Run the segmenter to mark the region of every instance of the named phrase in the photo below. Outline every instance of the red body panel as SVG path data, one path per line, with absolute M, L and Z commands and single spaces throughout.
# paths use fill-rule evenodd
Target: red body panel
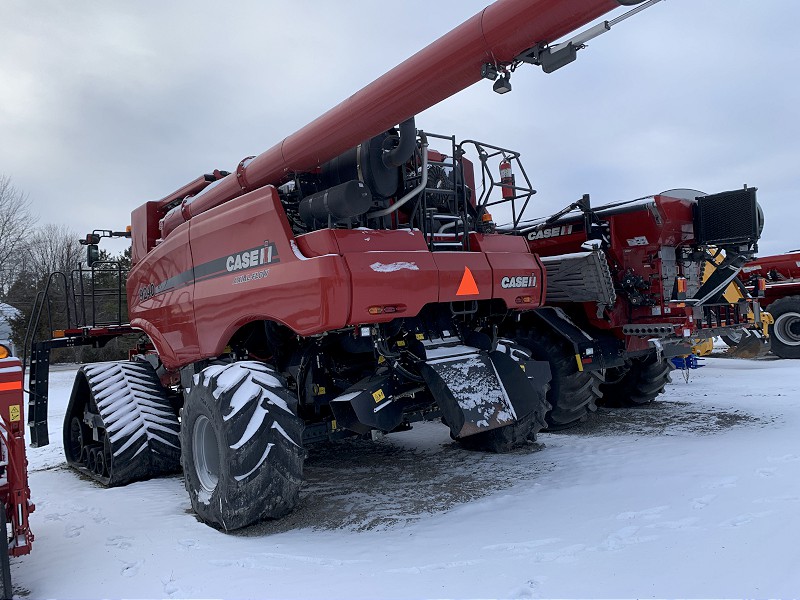
M 616 305 L 605 313 L 604 318 L 597 318 L 595 303 L 583 304 L 586 320 L 599 329 L 609 330 L 622 340 L 621 326 L 628 324 L 671 323 L 677 336 L 685 336 L 684 329 L 694 329 L 692 309 L 670 301 L 675 274 L 665 271 L 662 250 L 671 250 L 694 241 L 693 201 L 660 195 L 610 209 L 598 209 L 598 216 L 608 224 L 611 243 L 606 251 L 610 268 L 617 284 L 622 275 L 630 271 L 643 278 L 649 285 L 648 293 L 658 299 L 654 306 L 632 306 L 620 292 Z M 581 246 L 587 239 L 582 216 L 563 219 L 536 234 L 536 239 L 527 240 L 532 251 L 543 256 L 558 256 L 582 251 Z M 646 339 L 627 336 L 628 351 L 648 348 Z M 679 274 L 692 278 L 699 284 L 700 272 Z
M 429 251 L 356 251 L 351 248 L 345 255 L 351 278 L 352 305 L 349 315 L 348 324 L 355 325 L 368 322 L 387 322 L 398 317 L 417 315 L 424 305 L 438 302 L 439 280 L 433 256 Z M 389 306 L 397 308 L 397 314 L 388 314 L 369 315 L 369 307 Z M 397 237 L 409 234 L 394 231 L 389 233 Z M 370 244 L 370 248 L 379 246 Z
M 428 303 L 498 298 L 513 308 L 519 295 L 535 296 L 525 309 L 537 307 L 543 294 L 543 276 L 537 256 L 503 236 L 480 236 L 475 239 L 490 252 L 430 252 L 420 232 L 373 230 L 320 230 L 294 239 L 275 187 L 267 186 L 206 212 L 179 227 L 131 270 L 128 280 L 131 324 L 147 332 L 168 370 L 221 353 L 233 333 L 246 322 L 271 319 L 304 336 L 340 329 L 346 325 L 383 322 L 404 316 L 414 316 Z M 471 270 L 480 294 L 457 295 L 466 267 Z M 503 288 L 503 277 L 529 278 L 536 283 L 528 288 Z M 370 314 L 369 308 L 390 306 L 397 312 Z
M 790 296 L 800 295 L 800 280 L 791 280 L 793 281 L 767 283 L 765 291 L 765 298 L 763 303 L 769 310 L 769 305 L 779 299 Z
M 126 284 L 131 325 L 143 330 L 157 347 L 162 361 L 166 365 L 177 365 L 199 354 L 199 344 L 194 316 L 194 287 L 191 283 L 193 264 L 189 241 L 190 224 L 186 223 L 180 227 L 151 254 L 152 260 L 140 262 L 131 269 Z
M 800 279 L 800 252 L 790 252 L 784 254 L 761 257 L 748 263 L 742 270 L 745 276 L 752 274 L 759 275 L 773 281 L 792 279 Z
M 745 279 L 751 276 L 759 276 L 767 279 L 764 304 L 768 307 L 774 301 L 787 296 L 800 295 L 800 252 L 791 252 L 784 254 L 762 257 L 748 263 L 742 270 L 742 275 Z

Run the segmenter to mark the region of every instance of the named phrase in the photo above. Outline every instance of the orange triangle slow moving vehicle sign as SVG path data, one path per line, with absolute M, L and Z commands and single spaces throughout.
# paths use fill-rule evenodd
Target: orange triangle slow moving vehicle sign
M 470 269 L 465 266 L 461 282 L 456 294 L 457 296 L 474 295 L 478 295 L 479 291 L 473 275 Z

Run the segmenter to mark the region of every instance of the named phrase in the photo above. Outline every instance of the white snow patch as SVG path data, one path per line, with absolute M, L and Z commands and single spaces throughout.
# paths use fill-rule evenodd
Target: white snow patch
M 353 598 L 494 597 L 794 597 L 800 589 L 800 573 L 795 564 L 800 501 L 800 409 L 797 361 L 710 359 L 685 382 L 677 377 L 657 404 L 634 410 L 601 409 L 587 428 L 538 435 L 545 447 L 497 456 L 461 451 L 450 441 L 448 428 L 438 423 L 416 424 L 411 432 L 388 435 L 372 448 L 344 444 L 341 451 L 356 454 L 359 470 L 374 470 L 382 483 L 374 488 L 353 482 L 352 466 L 306 463 L 306 474 L 314 473 L 301 490 L 300 512 L 318 490 L 342 490 L 337 500 L 380 525 L 376 528 L 330 527 L 311 510 L 298 515 L 300 526 L 293 528 L 263 524 L 249 529 L 245 535 L 227 535 L 196 521 L 181 475 L 153 479 L 118 488 L 101 488 L 64 467 L 61 429 L 76 370 L 52 370 L 49 400 L 50 446 L 28 449 L 31 493 L 37 508 L 30 521 L 36 537 L 31 555 L 10 559 L 15 590 L 27 590 L 31 598 L 167 597 L 286 598 L 324 599 L 359 582 Z M 401 471 L 380 472 L 403 454 L 430 464 L 434 487 L 460 486 L 463 479 L 482 472 L 487 482 L 503 475 L 514 483 L 438 512 L 425 495 L 419 498 L 420 509 L 411 514 L 394 497 L 412 494 L 419 481 Z M 732 415 L 753 417 L 732 427 L 709 426 Z M 138 565 L 135 578 L 127 565 Z
M 400 261 L 387 264 L 376 262 L 370 265 L 370 267 L 373 271 L 386 273 L 391 272 L 395 272 L 401 270 L 419 271 L 419 267 L 413 262 L 408 262 Z

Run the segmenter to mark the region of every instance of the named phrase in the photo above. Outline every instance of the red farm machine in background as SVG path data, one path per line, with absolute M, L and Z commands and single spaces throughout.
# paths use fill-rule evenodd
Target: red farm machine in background
M 133 265 L 126 282 L 127 317 L 101 322 L 96 317 L 100 276 L 98 263 L 64 281 L 67 320 L 55 336 L 39 339 L 36 334 L 51 291 L 44 293 L 30 328 L 30 421 L 32 446 L 46 445 L 49 360 L 52 348 L 102 344 L 124 333 L 139 333 L 140 339 L 128 362 L 87 364 L 77 372 L 62 431 L 69 465 L 105 485 L 120 485 L 182 468 L 193 508 L 203 521 L 228 531 L 290 511 L 297 499 L 306 447 L 320 441 L 409 430 L 414 421 L 442 419 L 456 441 L 469 448 L 502 451 L 533 438 L 544 425 L 552 364 L 516 342 L 552 335 L 577 349 L 577 367 L 600 364 L 607 372 L 641 356 L 668 356 L 670 339 L 684 336 L 675 320 L 654 313 L 654 306 L 677 310 L 685 322 L 714 298 L 717 284 L 691 289 L 692 278 L 681 270 L 690 239 L 659 222 L 671 213 L 651 210 L 655 224 L 644 233 L 675 252 L 646 262 L 643 276 L 621 252 L 618 278 L 605 293 L 626 292 L 627 313 L 611 300 L 565 298 L 564 307 L 542 307 L 551 294 L 549 270 L 523 236 L 497 233 L 488 209 L 495 202 L 489 190 L 479 197 L 469 151 L 477 155 L 483 173 L 489 156 L 507 158 L 499 200 L 513 203 L 533 190 L 510 172 L 519 155 L 504 148 L 417 131 L 414 115 L 486 77 L 497 92 L 509 92 L 511 71 L 528 62 L 551 72 L 571 62 L 585 42 L 657 0 L 500 0 L 263 154 L 242 160 L 231 172 L 215 171 L 133 211 L 131 232 L 94 232 L 85 241 L 93 258 L 101 236 L 131 236 Z M 612 215 L 587 207 L 579 221 L 586 224 L 583 242 L 596 242 L 589 254 L 605 251 L 603 237 L 634 235 L 621 225 L 602 225 Z M 628 13 L 555 45 L 558 39 L 621 5 L 639 5 Z M 685 222 L 700 200 L 674 199 Z M 651 330 L 616 334 L 634 316 Z M 548 222 L 548 229 L 569 227 L 566 213 Z M 595 338 L 580 328 L 602 332 L 606 320 L 611 334 Z M 664 276 L 656 290 L 652 271 Z M 633 311 L 640 296 L 646 312 Z M 568 312 L 582 304 L 583 314 Z
M 753 187 L 710 195 L 690 190 L 679 190 L 593 208 L 587 196 L 549 218 L 518 225 L 512 232 L 525 236 L 532 251 L 540 255 L 547 272 L 547 307 L 521 317 L 517 334 L 505 333 L 529 349 L 536 358 L 548 356 L 553 375 L 550 426 L 565 426 L 583 418 L 596 402 L 611 406 L 645 404 L 662 392 L 674 365 L 669 358 L 689 354 L 694 340 L 761 328 L 759 302 L 751 297 L 731 303 L 723 294 L 756 250 L 764 220 Z M 595 343 L 589 356 L 583 346 L 570 343 L 566 334 L 544 336 L 537 328 L 524 325 L 542 318 L 541 313 L 561 311 Z M 713 269 L 711 265 L 720 254 L 724 257 Z
M 547 275 L 545 305 L 502 324 L 501 334 L 527 348 L 535 359 L 549 362 L 552 374 L 547 421 L 550 430 L 578 424 L 600 403 L 610 406 L 632 406 L 649 403 L 663 391 L 674 365 L 670 358 L 690 354 L 697 340 L 747 332 L 758 338 L 762 326 L 759 299 L 745 294 L 733 302 L 725 295 L 746 262 L 754 255 L 763 225 L 763 216 L 753 187 L 710 195 L 690 190 L 678 190 L 592 208 L 588 194 L 552 216 L 529 220 L 523 218 L 534 190 L 518 154 L 484 146 L 479 148 L 482 195 L 477 205 L 494 209 L 504 203 L 511 222 L 497 230 L 525 238 L 532 252 L 540 256 Z M 502 198 L 494 201 L 486 197 L 499 188 L 503 190 Z
M 796 250 L 783 254 L 761 257 L 750 262 L 744 266 L 742 278 L 752 295 L 761 297 L 774 322 L 769 328 L 771 349 L 774 354 L 781 358 L 800 358 L 800 251 Z M 730 344 L 739 344 L 739 339 L 733 338 L 726 341 Z

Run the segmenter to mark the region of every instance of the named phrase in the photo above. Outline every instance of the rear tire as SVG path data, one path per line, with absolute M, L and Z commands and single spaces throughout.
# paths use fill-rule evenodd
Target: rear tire
M 208 367 L 199 374 L 186 400 L 181 425 L 182 461 L 186 487 L 194 510 L 203 522 L 226 531 L 234 530 L 268 518 L 278 518 L 293 510 L 298 498 L 305 452 L 302 446 L 303 421 L 296 415 L 297 399 L 287 388 L 285 380 L 275 371 L 261 362 L 240 362 Z
M 573 351 L 563 341 L 551 335 L 535 331 L 522 331 L 517 334 L 517 342 L 525 347 L 531 352 L 533 359 L 549 361 L 552 377 L 547 398 L 552 408 L 547 414 L 546 421 L 548 430 L 559 430 L 575 426 L 586 420 L 590 412 L 596 411 L 596 403 L 602 396 L 601 386 L 603 379 L 599 371 L 579 371 Z
M 632 407 L 645 405 L 651 403 L 657 396 L 663 392 L 666 384 L 671 382 L 670 372 L 676 368 L 670 359 L 659 358 L 655 353 L 642 358 L 632 359 L 632 364 L 626 368 L 610 369 L 606 371 L 606 382 L 600 387 L 603 395 L 601 405 L 608 407 Z
M 775 301 L 767 309 L 774 319 L 774 323 L 769 326 L 771 349 L 776 356 L 786 359 L 800 359 L 800 296 L 788 296 Z
M 528 442 L 535 442 L 537 434 L 547 427 L 545 416 L 550 408 L 546 398 L 542 393 L 532 412 L 515 423 L 462 438 L 457 439 L 460 445 L 466 449 L 499 453 L 503 453 L 524 445 Z M 531 353 L 524 347 L 508 339 L 501 339 L 498 348 L 517 362 L 533 360 Z

